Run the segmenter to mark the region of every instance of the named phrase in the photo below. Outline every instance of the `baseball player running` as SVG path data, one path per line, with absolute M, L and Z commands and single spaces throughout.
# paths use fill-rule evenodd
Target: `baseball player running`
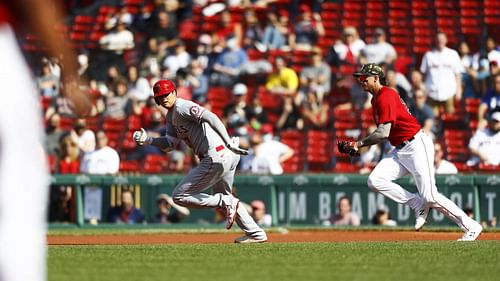
M 416 119 L 409 113 L 408 109 L 396 91 L 388 87 L 384 86 L 385 82 L 384 74 L 379 64 L 369 63 L 362 66 L 361 70 L 353 74 L 357 78 L 363 89 L 373 95 L 372 104 L 373 117 L 378 127 L 375 131 L 365 138 L 356 142 L 338 142 L 339 151 L 353 155 L 358 153 L 359 148 L 376 144 L 387 138 L 395 148 L 392 157 L 385 158 L 380 161 L 369 176 L 368 185 L 372 190 L 380 192 L 385 196 L 399 203 L 407 204 L 416 211 L 416 222 L 415 227 L 418 231 L 425 223 L 430 208 L 436 209 L 457 224 L 465 233 L 458 241 L 474 241 L 482 231 L 482 226 L 477 222 L 469 217 L 456 205 L 438 191 L 435 182 L 433 165 L 434 153 L 434 147 L 431 138 L 422 131 Z M 393 181 L 407 174 L 411 173 L 415 180 L 419 195 L 407 191 Z
M 153 86 L 154 98 L 157 104 L 168 110 L 166 115 L 167 131 L 166 136 L 155 138 L 148 137 L 144 129 L 134 132 L 133 137 L 136 143 L 140 145 L 149 144 L 156 146 L 167 152 L 173 149 L 182 140 L 193 149 L 200 159 L 199 165 L 191 170 L 185 178 L 175 187 L 172 197 L 174 202 L 182 206 L 193 208 L 224 208 L 226 212 L 226 228 L 230 229 L 235 221 L 243 231 L 245 235 L 236 239 L 234 243 L 258 243 L 267 241 L 267 235 L 255 222 L 244 208 L 239 208 L 239 200 L 231 194 L 235 171 L 241 155 L 247 155 L 247 151 L 239 147 L 239 142 L 237 138 L 230 138 L 223 124 L 215 114 L 193 102 L 178 98 L 176 88 L 173 82 L 168 80 L 160 80 Z M 202 192 L 212 186 L 215 194 L 211 195 Z
M 0 0 L 0 103 L 3 107 L 0 111 L 0 280 L 19 281 L 46 281 L 46 211 L 49 182 L 49 174 L 43 147 L 43 134 L 38 95 L 29 69 L 17 44 L 14 27 L 23 25 L 36 35 L 51 56 L 62 57 L 62 65 L 65 94 L 74 104 L 76 113 L 84 113 L 90 111 L 91 103 L 87 96 L 80 93 L 76 79 L 77 75 L 76 56 L 57 35 L 54 29 L 60 14 L 51 1 L 23 0 Z M 13 21 L 19 19 L 18 23 Z

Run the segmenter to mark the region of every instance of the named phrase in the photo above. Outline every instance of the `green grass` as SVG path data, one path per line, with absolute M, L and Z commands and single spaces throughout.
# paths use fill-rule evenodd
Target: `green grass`
M 49 246 L 48 272 L 50 281 L 62 281 L 97 280 L 101 281 L 158 280 L 218 280 L 249 280 L 253 281 L 270 280 L 284 281 L 307 280 L 446 280 L 454 281 L 465 280 L 498 280 L 500 273 L 500 241 L 481 241 L 466 243 L 459 243 L 455 241 L 431 241 L 429 242 L 376 242 L 322 243 L 272 243 L 253 245 L 220 244 L 174 245 L 66 246 Z

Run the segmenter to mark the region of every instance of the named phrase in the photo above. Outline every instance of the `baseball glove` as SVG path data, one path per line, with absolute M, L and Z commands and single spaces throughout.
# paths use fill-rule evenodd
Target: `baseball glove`
M 354 142 L 352 141 L 338 141 L 337 139 L 337 147 L 339 152 L 344 154 L 348 154 L 351 156 L 358 156 L 360 155 L 358 151 L 354 149 Z

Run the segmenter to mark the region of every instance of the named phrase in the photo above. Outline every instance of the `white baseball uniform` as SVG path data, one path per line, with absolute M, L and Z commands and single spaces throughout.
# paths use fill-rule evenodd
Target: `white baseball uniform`
M 28 68 L 20 51 L 14 34 L 10 26 L 3 21 L 0 14 L 0 103 L 3 107 L 0 111 L 0 280 L 11 281 L 41 281 L 46 279 L 46 265 L 45 261 L 46 251 L 45 243 L 47 206 L 49 179 L 49 174 L 43 147 L 43 135 L 41 115 L 38 96 Z

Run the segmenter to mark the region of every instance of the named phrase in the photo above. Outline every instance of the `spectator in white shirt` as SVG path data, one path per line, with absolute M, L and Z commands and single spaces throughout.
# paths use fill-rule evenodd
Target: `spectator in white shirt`
M 114 174 L 118 173 L 119 169 L 120 162 L 120 158 L 116 150 L 108 146 L 108 140 L 106 134 L 102 131 L 98 131 L 96 135 L 97 143 L 97 150 L 90 153 L 85 154 L 82 160 L 81 167 L 81 172 L 91 174 Z
M 262 138 L 263 142 L 259 144 L 255 147 L 255 156 L 252 162 L 252 173 L 257 174 L 265 174 L 278 175 L 283 174 L 283 170 L 282 163 L 289 159 L 293 156 L 294 152 L 290 147 L 285 144 L 273 139 L 272 133 L 268 130 Z
M 451 162 L 445 159 L 444 158 L 444 153 L 441 144 L 436 142 L 434 145 L 435 154 L 434 157 L 434 162 L 435 174 L 456 174 L 459 172 L 458 171 L 455 165 Z
M 446 33 L 439 32 L 436 36 L 436 45 L 434 49 L 426 52 L 422 60 L 420 70 L 425 76 L 425 85 L 429 98 L 428 102 L 433 108 L 435 115 L 439 113 L 439 106 L 445 106 L 447 113 L 454 113 L 454 100 L 460 100 L 462 96 L 461 75 L 464 69 L 458 53 L 454 50 L 446 47 L 447 41 Z
M 488 127 L 483 129 L 478 129 L 471 139 L 469 143 L 469 147 L 472 157 L 467 163 L 470 166 L 474 166 L 483 163 L 488 165 L 492 165 L 496 166 L 500 164 L 500 111 L 492 113 L 489 119 Z

